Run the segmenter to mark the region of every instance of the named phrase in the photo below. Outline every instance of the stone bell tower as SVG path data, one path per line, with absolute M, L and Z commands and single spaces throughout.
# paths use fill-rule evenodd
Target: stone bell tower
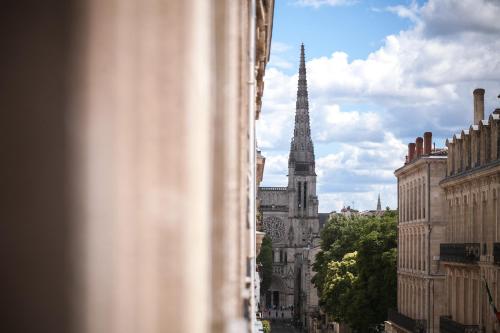
M 314 148 L 311 136 L 308 97 L 304 46 L 302 43 L 301 48 L 294 131 L 290 149 L 288 167 L 289 226 L 288 235 L 289 241 L 288 245 L 295 255 L 294 262 L 294 317 L 306 325 L 311 309 L 309 302 L 311 290 L 310 271 L 311 259 L 309 255 L 310 249 L 315 246 L 319 235 L 318 200 L 316 193 L 316 181 Z
M 316 292 L 311 282 L 311 266 L 314 260 L 314 249 L 319 248 L 319 233 L 318 200 L 316 193 L 316 181 L 314 148 L 311 136 L 304 45 L 301 44 L 299 73 L 296 106 L 294 131 L 290 147 L 288 170 L 288 187 L 259 187 L 264 231 L 272 239 L 273 255 L 273 273 L 271 285 L 266 295 L 265 307 L 272 310 L 266 314 L 272 318 L 291 319 L 299 320 L 306 328 L 312 317 L 312 313 L 317 310 L 317 302 L 313 301 Z

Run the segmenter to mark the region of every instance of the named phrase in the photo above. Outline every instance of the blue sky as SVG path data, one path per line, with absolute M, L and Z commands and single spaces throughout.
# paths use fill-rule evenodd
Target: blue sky
M 499 105 L 496 97 L 500 91 L 500 21 L 500 2 L 493 0 L 431 0 L 427 1 L 363 0 L 276 0 L 270 61 L 266 71 L 262 114 L 257 126 L 258 144 L 266 158 L 263 185 L 286 186 L 288 147 L 292 135 L 300 42 L 305 42 L 306 52 L 312 133 L 316 151 L 320 211 L 326 212 L 339 209 L 344 205 L 353 205 L 362 210 L 375 208 L 377 196 L 380 191 L 383 206 L 396 207 L 396 181 L 392 171 L 403 164 L 407 144 L 425 131 L 432 131 L 437 146 L 442 146 L 447 137 L 470 125 L 472 117 L 472 90 L 477 87 L 486 88 L 486 114 Z
M 412 1 L 378 0 L 369 0 L 344 6 L 323 6 L 317 7 L 301 5 L 295 1 L 287 0 L 276 0 L 273 33 L 273 40 L 290 45 L 297 45 L 303 41 L 307 45 L 308 57 L 312 58 L 329 55 L 335 51 L 341 50 L 349 54 L 352 59 L 363 59 L 371 52 L 379 48 L 383 43 L 383 39 L 388 35 L 410 27 L 412 23 L 408 19 L 399 17 L 383 9 L 387 7 L 402 4 L 410 4 Z M 297 60 L 296 47 L 286 54 L 288 60 L 296 65 Z M 295 67 L 289 71 L 294 71 Z

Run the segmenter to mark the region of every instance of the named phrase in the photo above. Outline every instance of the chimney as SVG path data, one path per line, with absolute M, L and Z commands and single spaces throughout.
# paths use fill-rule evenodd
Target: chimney
M 416 140 L 416 158 L 418 158 L 422 155 L 423 151 L 423 138 L 421 137 L 417 137 Z
M 408 162 L 410 163 L 414 160 L 415 154 L 415 143 L 409 143 L 408 146 Z
M 424 135 L 424 155 L 430 155 L 430 154 L 432 150 L 432 132 L 425 132 Z
M 484 119 L 484 98 L 485 90 L 481 88 L 476 88 L 473 93 L 474 97 L 474 125 L 478 125 L 480 121 Z

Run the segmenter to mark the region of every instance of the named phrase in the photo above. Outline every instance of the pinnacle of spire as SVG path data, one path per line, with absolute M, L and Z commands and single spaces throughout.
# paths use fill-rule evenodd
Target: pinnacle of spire
M 304 45 L 302 42 L 301 47 L 299 71 L 298 87 L 297 94 L 296 109 L 303 108 L 308 109 L 308 99 L 307 82 L 306 75 L 305 56 L 305 52 Z
M 314 172 L 314 149 L 311 137 L 309 111 L 306 71 L 305 58 L 305 50 L 303 42 L 301 45 L 299 70 L 297 94 L 295 119 L 294 134 L 291 144 L 289 162 L 295 162 L 306 163 L 312 165 L 311 172 Z

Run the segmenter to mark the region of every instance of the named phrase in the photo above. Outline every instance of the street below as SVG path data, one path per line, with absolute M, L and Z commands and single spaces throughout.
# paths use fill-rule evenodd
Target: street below
M 292 326 L 290 322 L 284 321 L 276 321 L 271 323 L 271 332 L 274 333 L 300 333 L 300 331 Z

